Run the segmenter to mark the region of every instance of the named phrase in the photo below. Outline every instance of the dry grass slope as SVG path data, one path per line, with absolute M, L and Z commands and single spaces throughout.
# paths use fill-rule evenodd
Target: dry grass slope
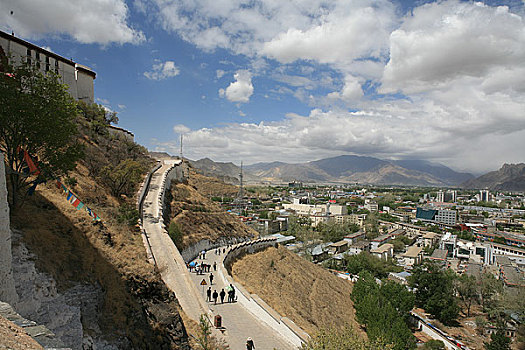
M 352 283 L 339 278 L 328 271 L 290 252 L 286 248 L 279 246 L 279 248 L 269 248 L 261 252 L 246 256 L 234 263 L 232 271 L 235 280 L 245 286 L 248 291 L 258 295 L 280 314 L 291 319 L 304 330 L 311 335 L 323 328 L 335 327 L 340 328 L 348 324 L 358 330 L 359 326 L 355 320 L 354 308 L 350 296 L 352 289 Z
M 217 179 L 193 173 L 192 172 L 189 184 L 179 183 L 173 183 L 170 191 L 171 197 L 169 215 L 170 220 L 177 223 L 183 233 L 182 249 L 200 241 L 204 239 L 214 241 L 222 237 L 236 237 L 257 236 L 256 232 L 239 221 L 236 217 L 225 212 L 222 207 L 201 194 L 201 191 L 212 196 L 231 193 L 235 186 L 226 185 Z

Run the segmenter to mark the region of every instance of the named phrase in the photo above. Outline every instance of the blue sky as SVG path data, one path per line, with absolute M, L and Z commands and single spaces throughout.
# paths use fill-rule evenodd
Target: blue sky
M 522 162 L 525 143 L 525 20 L 523 2 L 518 0 L 481 2 L 442 1 L 332 0 L 277 1 L 273 0 L 79 0 L 68 1 L 48 0 L 45 7 L 37 0 L 3 0 L 0 6 L 0 28 L 94 69 L 97 73 L 94 92 L 98 102 L 119 113 L 119 125 L 134 132 L 137 141 L 150 149 L 178 153 L 180 132 L 185 134 L 185 154 L 192 159 L 209 157 L 215 160 L 251 163 L 261 161 L 300 162 L 344 154 L 367 155 L 393 159 L 425 159 L 442 163 L 456 169 L 481 172 L 498 168 L 505 162 Z

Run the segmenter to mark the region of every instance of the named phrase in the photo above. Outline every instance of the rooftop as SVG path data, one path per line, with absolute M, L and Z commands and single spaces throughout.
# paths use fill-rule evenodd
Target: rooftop
M 373 253 L 383 253 L 387 252 L 394 247 L 392 244 L 387 243 L 382 245 L 377 248 L 371 250 L 370 252 Z
M 402 256 L 411 258 L 415 258 L 421 253 L 423 249 L 422 247 L 414 246 L 410 246 L 405 253 L 402 254 Z

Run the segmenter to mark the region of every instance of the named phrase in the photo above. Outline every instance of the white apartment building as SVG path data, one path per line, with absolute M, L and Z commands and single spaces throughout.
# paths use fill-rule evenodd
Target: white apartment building
M 441 210 L 437 210 L 437 212 L 435 216 L 435 221 L 441 223 L 449 225 L 455 225 L 457 222 L 457 212 L 454 210 L 445 210 L 439 209 Z
M 94 80 L 97 74 L 89 68 L 24 40 L 10 34 L 0 31 L 0 60 L 8 58 L 12 64 L 18 64 L 27 62 L 34 65 L 44 73 L 50 71 L 54 72 L 59 75 L 62 83 L 68 85 L 68 91 L 73 98 L 87 102 L 94 103 Z

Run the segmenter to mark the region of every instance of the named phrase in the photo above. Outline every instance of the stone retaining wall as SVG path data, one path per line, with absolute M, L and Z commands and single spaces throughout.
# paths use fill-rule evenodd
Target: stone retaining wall
M 277 246 L 276 238 L 263 238 L 255 240 L 243 242 L 235 245 L 231 247 L 224 259 L 223 263 L 229 275 L 231 275 L 231 268 L 234 262 L 239 259 L 248 254 L 252 254 L 263 250 L 271 246 Z
M 246 289 L 239 284 L 235 283 L 236 288 L 242 297 L 240 300 L 248 310 L 254 314 L 285 336 L 293 343 L 298 346 L 309 339 L 309 335 L 291 320 L 282 316 L 257 295 L 249 293 Z M 224 267 L 228 275 L 223 277 L 229 283 L 234 283 L 231 269 L 234 262 L 239 259 L 248 254 L 252 254 L 263 250 L 267 248 L 278 244 L 276 238 L 263 238 L 261 239 L 245 242 L 234 245 L 228 252 L 223 261 Z
M 9 303 L 14 303 L 18 301 L 18 296 L 16 292 L 12 269 L 12 253 L 11 248 L 12 240 L 10 226 L 9 207 L 7 197 L 6 176 L 3 153 L 0 153 L 0 282 L 0 300 Z
M 222 237 L 214 241 L 207 240 L 202 240 L 194 244 L 193 244 L 181 251 L 181 255 L 186 263 L 190 262 L 196 258 L 202 250 L 208 251 L 220 247 L 237 244 L 246 240 L 241 237 Z

